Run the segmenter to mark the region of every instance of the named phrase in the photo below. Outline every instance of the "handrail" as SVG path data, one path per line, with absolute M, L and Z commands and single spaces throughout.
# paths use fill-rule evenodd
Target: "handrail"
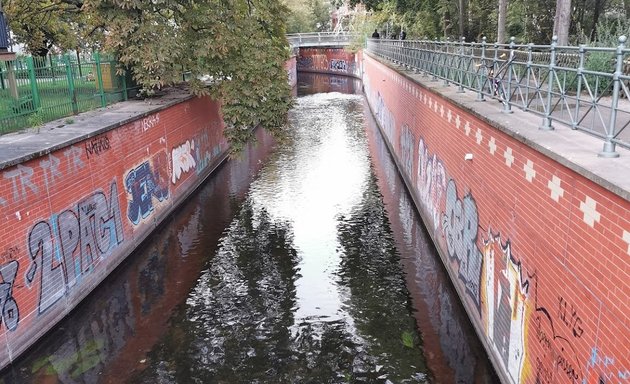
M 507 44 L 487 43 L 485 37 L 481 43 L 467 43 L 464 39 L 454 42 L 450 41 L 367 39 L 367 51 L 416 71 L 458 86 L 458 91 L 471 90 L 477 93 L 477 100 L 483 100 L 487 97 L 499 99 L 504 113 L 511 113 L 513 107 L 539 115 L 542 119 L 540 129 L 551 130 L 554 123 L 560 123 L 600 138 L 604 141 L 603 149 L 597 154 L 602 157 L 618 157 L 619 153 L 615 151 L 616 144 L 630 149 L 630 130 L 626 129 L 630 123 L 630 49 L 625 48 L 626 36 L 620 36 L 617 47 L 559 46 L 555 37 L 550 45 L 516 44 L 514 38 Z
M 314 32 L 312 33 L 306 33 L 286 34 L 287 38 L 291 47 L 325 46 L 345 46 L 350 44 L 358 35 L 351 33 L 327 32 Z

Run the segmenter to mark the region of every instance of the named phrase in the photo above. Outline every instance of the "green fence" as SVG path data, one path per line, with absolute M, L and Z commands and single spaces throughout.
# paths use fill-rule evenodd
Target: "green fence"
M 95 53 L 88 55 L 65 55 L 41 57 L 23 57 L 12 61 L 0 62 L 0 134 L 28 127 L 36 126 L 49 121 L 78 114 L 78 113 L 105 106 L 119 101 L 126 100 L 129 90 L 135 89 L 124 76 L 116 76 L 116 62 L 112 57 Z

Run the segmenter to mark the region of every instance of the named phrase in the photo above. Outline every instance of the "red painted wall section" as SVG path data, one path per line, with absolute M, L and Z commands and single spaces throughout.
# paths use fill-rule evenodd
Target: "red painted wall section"
M 336 74 L 361 77 L 361 55 L 356 53 L 351 52 L 342 48 L 300 48 L 297 60 L 297 71 L 314 72 Z
M 393 150 L 443 259 L 473 322 L 503 376 L 513 383 L 586 383 L 628 383 L 630 378 L 630 202 L 624 199 L 496 129 L 367 55 L 364 59 L 364 83 L 366 95 L 373 112 Z M 463 160 L 467 153 L 473 154 L 474 161 Z
M 3 170 L 0 179 L 0 214 L 3 232 L 0 241 L 0 365 L 4 366 L 30 345 L 66 314 L 124 259 L 180 201 L 184 199 L 224 157 L 228 145 L 223 137 L 218 104 L 207 98 L 193 98 L 128 124 L 43 156 Z

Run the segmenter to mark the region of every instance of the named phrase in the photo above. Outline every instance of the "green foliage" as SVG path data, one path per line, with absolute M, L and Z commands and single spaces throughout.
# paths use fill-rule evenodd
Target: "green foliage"
M 582 31 L 577 41 L 585 43 L 587 46 L 602 47 L 616 47 L 619 43 L 618 38 L 622 35 L 629 36 L 630 32 L 630 21 L 619 18 L 606 18 L 597 23 L 597 40 L 592 40 Z M 606 52 L 590 51 L 586 56 L 584 66 L 588 70 L 606 73 L 612 73 L 615 69 L 616 58 L 614 52 Z M 612 79 L 602 77 L 593 75 L 585 75 L 585 80 L 592 89 L 593 93 L 602 94 L 610 93 L 612 89 Z
M 414 346 L 414 340 L 413 333 L 409 331 L 403 331 L 401 335 L 401 341 L 404 346 L 408 348 L 413 348 Z
M 51 49 L 56 48 L 62 50 L 75 49 L 79 47 L 81 34 L 84 25 L 81 11 L 81 1 L 77 0 L 3 0 L 3 9 L 6 14 L 11 29 L 18 43 L 23 43 L 29 52 L 38 56 L 45 56 Z
M 287 22 L 287 33 L 297 33 L 318 32 L 329 31 L 331 28 L 331 20 L 330 16 L 331 8 L 331 4 L 326 0 L 285 0 L 289 11 Z
M 99 30 L 104 38 L 102 44 L 105 50 L 116 54 L 121 64 L 119 73 L 123 72 L 122 68 L 130 68 L 134 81 L 150 94 L 181 81 L 182 67 L 188 71 L 191 90 L 198 95 L 209 95 L 221 101 L 223 117 L 226 124 L 225 135 L 230 141 L 234 151 L 239 151 L 252 136 L 251 129 L 259 123 L 273 133 L 281 134 L 292 99 L 284 65 L 289 56 L 285 32 L 286 7 L 276 0 L 239 0 L 235 1 L 211 0 L 199 1 L 183 0 L 85 0 L 82 9 L 89 14 L 92 27 Z M 205 83 L 202 78 L 211 80 Z
M 44 123 L 44 116 L 39 112 L 34 112 L 28 116 L 27 121 L 28 125 L 33 128 L 37 128 L 41 127 Z

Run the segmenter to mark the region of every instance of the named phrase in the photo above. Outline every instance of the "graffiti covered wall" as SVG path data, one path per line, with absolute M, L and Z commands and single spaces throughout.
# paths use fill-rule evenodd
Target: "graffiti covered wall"
M 507 135 L 366 54 L 363 81 L 368 102 L 394 155 L 470 317 L 504 379 L 513 383 L 630 383 L 630 261 L 630 202 Z M 466 153 L 473 153 L 474 161 L 463 161 Z
M 361 55 L 346 50 L 342 48 L 300 48 L 297 60 L 297 70 L 300 72 L 314 72 L 335 74 L 361 77 Z
M 73 308 L 121 262 L 225 157 L 227 144 L 223 136 L 218 104 L 206 98 L 193 98 L 166 108 L 145 117 L 28 161 L 0 170 L 0 213 L 3 229 L 0 245 L 0 366 L 5 365 L 23 351 Z

